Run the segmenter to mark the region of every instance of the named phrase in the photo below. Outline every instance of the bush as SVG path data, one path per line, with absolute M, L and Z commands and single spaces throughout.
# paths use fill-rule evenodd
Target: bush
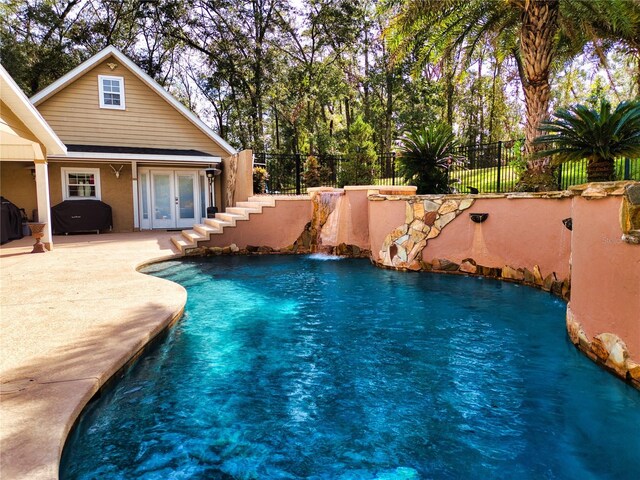
M 266 193 L 267 189 L 267 182 L 269 178 L 269 175 L 266 169 L 262 167 L 253 167 L 253 190 L 254 194 L 261 194 Z
M 305 163 L 304 180 L 306 187 L 320 187 L 322 184 L 320 172 L 320 168 L 318 160 L 314 155 L 310 155 Z
M 409 184 L 417 186 L 417 194 L 436 193 L 449 193 L 449 169 L 460 162 L 459 158 L 454 155 L 454 150 L 457 145 L 450 127 L 445 124 L 437 123 L 405 134 L 400 140 L 399 172 Z

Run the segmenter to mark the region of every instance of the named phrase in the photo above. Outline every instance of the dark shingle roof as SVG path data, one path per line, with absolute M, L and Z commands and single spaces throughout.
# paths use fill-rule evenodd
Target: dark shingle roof
M 187 150 L 160 148 L 151 148 L 112 146 L 88 145 L 67 145 L 67 152 L 81 152 L 94 153 L 117 154 L 150 155 L 183 156 L 196 156 L 213 157 L 213 155 L 196 150 Z

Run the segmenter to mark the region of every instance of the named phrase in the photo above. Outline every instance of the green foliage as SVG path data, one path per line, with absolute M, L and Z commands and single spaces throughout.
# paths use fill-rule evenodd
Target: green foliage
M 267 182 L 269 178 L 269 175 L 266 169 L 262 167 L 253 167 L 253 190 L 254 194 L 261 194 L 266 193 L 267 189 Z
M 523 174 L 527 167 L 526 161 L 523 155 L 524 140 L 516 140 L 511 148 L 512 153 L 511 158 L 513 158 L 509 161 L 509 165 L 518 176 L 520 176 Z
M 373 128 L 363 120 L 362 116 L 358 116 L 349 129 L 349 139 L 347 145 L 346 159 L 341 163 L 341 169 L 338 174 L 338 185 L 341 187 L 347 185 L 371 185 L 377 175 L 376 155 L 375 146 L 372 140 L 373 136 Z
M 454 150 L 457 145 L 453 134 L 448 124 L 436 123 L 414 131 L 407 132 L 400 140 L 399 172 L 409 184 L 417 186 L 417 194 L 436 193 L 449 193 L 448 179 L 448 170 L 460 162 L 454 154 Z
M 318 160 L 314 155 L 310 155 L 305 163 L 304 179 L 306 187 L 319 187 L 322 185 L 320 173 L 320 168 Z
M 551 120 L 543 122 L 539 129 L 547 134 L 538 137 L 534 143 L 549 147 L 538 153 L 539 157 L 552 155 L 556 163 L 566 162 L 588 158 L 587 173 L 588 181 L 606 181 L 612 179 L 614 171 L 614 161 L 616 157 L 640 157 L 640 101 L 621 102 L 612 113 L 610 103 L 603 98 L 597 110 L 584 105 L 576 105 L 566 109 L 559 109 Z

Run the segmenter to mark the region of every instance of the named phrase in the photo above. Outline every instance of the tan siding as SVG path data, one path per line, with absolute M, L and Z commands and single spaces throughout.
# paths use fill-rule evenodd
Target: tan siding
M 33 163 L 21 162 L 10 162 L 0 162 L 0 195 L 12 202 L 20 208 L 24 208 L 26 213 L 31 220 L 32 218 L 32 211 L 37 208 L 36 195 L 36 184 L 29 167 L 33 167 Z
M 51 207 L 63 201 L 61 167 L 88 168 L 100 168 L 100 176 L 101 200 L 112 207 L 113 227 L 113 232 L 133 232 L 133 207 L 132 186 L 131 165 L 126 163 L 117 179 L 108 164 L 88 163 L 84 164 L 78 163 L 67 163 L 49 162 L 49 175 Z
M 63 142 L 70 145 L 102 145 L 186 149 L 193 149 L 224 157 L 229 155 L 167 102 L 122 65 L 111 71 L 106 63 L 120 63 L 112 57 L 109 58 L 42 103 L 37 108 Z M 101 109 L 99 105 L 98 75 L 120 76 L 124 78 L 126 110 Z

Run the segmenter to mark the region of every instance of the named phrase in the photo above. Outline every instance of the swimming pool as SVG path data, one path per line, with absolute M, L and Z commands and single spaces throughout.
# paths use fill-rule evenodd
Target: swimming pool
M 565 303 L 548 294 L 518 285 L 478 278 L 397 272 L 374 268 L 366 261 L 307 256 L 238 256 L 167 262 L 150 267 L 147 272 L 184 284 L 189 296 L 184 316 L 164 340 L 145 353 L 123 378 L 87 408 L 65 446 L 60 478 L 586 478 L 633 478 L 640 467 L 640 393 L 605 372 L 581 355 L 566 338 L 564 319 Z

